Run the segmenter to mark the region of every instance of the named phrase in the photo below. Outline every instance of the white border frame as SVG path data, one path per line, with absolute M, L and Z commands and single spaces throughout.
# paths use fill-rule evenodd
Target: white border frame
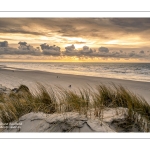
M 133 12 L 115 11 L 116 12 L 110 11 L 101 11 L 103 12 L 97 11 L 82 11 L 78 12 L 72 11 L 64 11 L 66 12 L 60 11 L 50 11 L 52 12 L 46 11 L 31 11 L 27 12 L 23 11 L 17 12 L 19 11 L 10 12 L 12 11 L 7 12 L 5 11 L 1 11 L 0 14 L 0 18 L 66 18 L 85 18 L 150 18 L 150 11 Z

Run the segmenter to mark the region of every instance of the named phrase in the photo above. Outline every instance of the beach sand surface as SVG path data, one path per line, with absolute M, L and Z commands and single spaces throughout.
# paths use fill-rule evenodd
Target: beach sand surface
M 27 85 L 30 89 L 32 91 L 33 91 L 37 88 L 34 87 L 37 87 L 37 82 L 42 84 L 47 87 L 50 85 L 54 86 L 52 85 L 60 86 L 66 89 L 76 90 L 79 88 L 86 88 L 90 87 L 94 89 L 97 85 L 101 84 L 108 85 L 110 86 L 113 82 L 116 85 L 121 85 L 131 91 L 138 95 L 139 95 L 145 98 L 145 99 L 150 105 L 150 82 L 146 82 L 127 80 L 116 79 L 110 78 L 94 77 L 88 76 L 88 74 L 84 75 L 86 76 L 79 75 L 75 75 L 67 74 L 67 71 L 66 74 L 56 73 L 45 72 L 41 71 L 23 70 L 9 70 L 0 68 L 0 84 L 9 88 L 13 88 L 17 87 L 21 84 L 23 84 Z M 68 86 L 71 85 L 71 87 Z

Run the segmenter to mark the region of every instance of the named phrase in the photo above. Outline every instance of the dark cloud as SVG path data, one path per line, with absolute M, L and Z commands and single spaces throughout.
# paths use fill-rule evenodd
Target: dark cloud
M 19 46 L 26 46 L 28 44 L 25 42 L 21 42 L 17 43 L 21 45 Z
M 79 52 L 80 51 L 76 50 L 74 45 L 70 45 L 70 46 L 65 47 L 65 51 L 63 53 L 64 55 L 71 56 L 78 56 L 79 54 Z
M 25 34 L 38 35 L 46 35 L 46 33 L 42 32 L 34 32 L 29 30 L 23 29 L 18 30 L 20 29 L 11 29 L 7 28 L 9 29 L 0 29 L 0 33 L 13 33 L 11 34 L 15 33 L 14 34 L 18 33 L 21 34 Z
M 91 49 L 91 48 L 87 46 L 82 46 L 84 47 L 80 50 L 76 50 L 75 46 L 74 45 L 70 45 L 70 46 L 65 47 L 65 52 L 64 50 L 63 55 L 72 56 L 80 56 L 78 57 L 83 56 L 93 56 L 93 53 L 97 51 Z
M 88 46 L 83 46 L 83 48 L 79 50 L 76 49 L 74 45 L 74 44 L 65 47 L 65 51 L 61 51 L 59 47 L 55 45 L 51 46 L 45 43 L 40 45 L 41 49 L 38 47 L 34 48 L 32 45 L 28 45 L 27 42 L 19 42 L 19 47 L 17 48 L 10 47 L 7 41 L 2 41 L 4 42 L 0 42 L 0 55 L 21 55 L 40 56 L 45 56 L 43 55 L 52 56 L 78 56 L 79 58 L 82 57 L 89 57 L 93 58 L 93 57 L 112 58 L 116 58 L 118 59 L 123 58 L 127 59 L 132 58 L 148 58 L 149 60 L 149 55 L 147 55 L 148 53 L 143 50 L 137 52 L 136 50 L 129 51 L 121 50 L 115 51 L 114 49 L 113 51 L 108 49 L 107 47 L 101 47 L 97 49 L 93 49 Z
M 45 43 L 40 45 L 42 50 L 41 51 L 39 47 L 34 48 L 32 45 L 28 45 L 27 42 L 21 42 L 17 43 L 19 44 L 19 47 L 18 48 L 14 48 L 9 46 L 7 41 L 3 41 L 5 42 L 0 42 L 0 55 L 9 55 L 7 54 L 12 55 L 33 55 L 37 56 L 42 55 L 48 55 L 59 56 L 61 54 L 60 49 L 60 47 L 53 45 L 54 46 L 50 46 Z
M 127 30 L 132 32 L 139 31 L 148 30 L 150 27 L 150 18 L 114 18 L 110 19 L 110 22 L 114 25 L 118 26 L 119 27 L 123 29 L 121 30 Z
M 2 41 L 4 42 L 0 42 L 0 47 L 8 47 L 8 42 L 6 41 Z
M 135 51 L 133 51 L 129 53 L 129 57 L 135 57 L 136 55 Z
M 130 52 L 126 53 L 128 52 L 120 51 L 122 52 L 118 51 L 114 51 L 112 52 L 104 53 L 100 52 L 102 53 L 98 52 L 97 55 L 99 57 L 107 58 L 105 57 L 110 58 L 118 58 L 116 59 L 123 58 L 146 58 L 146 55 L 143 53 L 139 53 L 134 51 Z
M 85 46 L 80 50 L 76 50 L 74 45 L 71 45 L 64 48 L 67 49 L 63 53 L 64 57 L 65 55 L 69 56 L 88 57 L 95 57 L 110 58 L 118 58 L 116 59 L 125 58 L 145 58 L 146 56 L 144 52 L 143 54 L 143 51 L 138 52 L 132 51 L 126 52 L 122 50 L 118 51 L 108 51 L 110 50 L 106 47 L 101 47 L 98 49 L 96 50 L 95 48 L 94 50 L 87 46 Z
M 100 47 L 99 50 L 99 52 L 108 53 L 109 51 L 109 49 L 105 47 Z
M 13 34 L 18 33 L 25 34 L 40 35 L 44 35 L 44 33 L 43 32 L 39 32 L 35 30 L 35 32 L 33 28 L 32 27 L 32 31 L 30 27 L 31 27 L 34 22 L 36 25 L 36 19 L 32 18 L 33 19 L 29 18 L 0 18 L 0 33 L 11 33 Z
M 144 51 L 143 50 L 139 52 L 139 53 L 135 51 L 130 52 L 126 54 L 126 58 L 146 58 L 147 57 Z
M 146 53 L 142 50 L 138 53 L 142 54 Z
M 87 46 L 83 46 L 83 49 L 78 52 L 82 55 L 87 56 L 93 55 L 92 54 L 94 51 L 90 48 Z
M 63 55 L 72 56 L 78 56 L 79 57 L 83 56 L 87 57 L 85 56 L 91 57 L 96 56 L 97 53 L 96 50 L 94 50 L 87 46 L 82 46 L 84 47 L 80 50 L 76 50 L 75 46 L 74 45 L 70 45 L 70 46 L 65 47 L 65 52 L 64 50 Z
M 49 35 L 48 31 L 57 33 L 63 36 L 76 37 L 83 37 L 88 36 L 94 37 L 92 38 L 98 37 L 102 39 L 115 39 L 114 35 L 127 34 L 131 34 L 137 32 L 141 35 L 143 31 L 147 31 L 147 36 L 150 32 L 150 18 L 1 18 L 0 21 L 0 33 L 13 33 L 11 34 L 18 33 L 26 34 L 39 35 Z M 44 28 L 46 29 L 46 31 L 42 30 L 35 30 L 38 29 L 33 27 L 38 25 L 38 28 Z
M 33 46 L 29 45 L 28 46 L 26 42 L 20 42 L 17 44 L 20 44 L 19 48 L 18 46 L 18 50 L 17 48 L 9 47 L 9 45 L 7 41 L 3 41 L 5 42 L 0 42 L 1 43 L 5 46 L 1 46 L 0 49 L 0 55 L 9 55 L 7 54 L 12 55 L 40 55 L 41 53 L 39 48 L 34 48 Z
M 45 43 L 40 45 L 42 50 L 43 50 L 43 54 L 46 55 L 50 55 L 59 56 L 61 54 L 60 49 L 60 47 L 53 45 L 54 46 L 49 46 L 49 45 Z

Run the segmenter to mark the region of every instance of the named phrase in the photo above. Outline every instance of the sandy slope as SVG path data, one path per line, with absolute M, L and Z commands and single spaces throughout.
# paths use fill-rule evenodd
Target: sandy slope
M 81 88 L 86 87 L 89 85 L 94 88 L 97 85 L 102 83 L 106 85 L 108 85 L 112 83 L 114 83 L 118 85 L 121 85 L 138 94 L 144 97 L 148 102 L 150 105 L 150 82 L 143 82 L 126 80 L 116 79 L 107 78 L 95 77 L 89 77 L 87 73 L 86 76 L 77 75 L 63 74 L 53 73 L 38 71 L 17 70 L 13 71 L 13 70 L 0 69 L 0 84 L 9 88 L 13 88 L 18 86 L 21 84 L 23 84 L 27 85 L 30 89 L 31 90 L 35 89 L 36 81 L 37 82 L 39 82 L 47 86 L 50 85 L 55 85 L 62 86 L 67 89 L 72 89 L 74 90 L 79 87 Z M 67 87 L 71 84 L 71 88 Z
M 106 108 L 108 109 L 104 110 L 103 119 L 97 118 L 96 119 L 94 115 L 93 114 L 87 117 L 84 115 L 79 115 L 78 113 L 74 112 L 66 112 L 59 114 L 60 113 L 49 114 L 45 114 L 40 112 L 38 113 L 34 113 L 32 112 L 27 114 L 23 116 L 19 119 L 19 122 L 13 122 L 8 125 L 10 126 L 4 126 L 9 128 L 6 128 L 8 129 L 2 128 L 4 133 L 5 132 L 126 132 L 123 130 L 117 130 L 119 129 L 113 122 L 121 119 L 122 121 L 125 117 L 126 108 L 121 108 L 121 107 L 116 109 L 110 108 Z M 138 128 L 136 129 L 132 128 L 129 132 L 138 132 Z

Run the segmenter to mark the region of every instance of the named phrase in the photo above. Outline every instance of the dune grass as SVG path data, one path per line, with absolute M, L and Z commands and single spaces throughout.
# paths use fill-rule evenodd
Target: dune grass
M 136 95 L 132 92 L 128 90 L 121 86 L 115 86 L 114 84 L 110 87 L 104 85 L 100 85 L 97 87 L 97 91 L 99 92 L 93 94 L 95 106 L 98 110 L 100 112 L 106 107 L 116 108 L 119 107 L 127 108 L 127 112 L 126 121 L 130 124 L 136 124 L 140 125 L 140 130 L 149 131 L 150 125 L 149 127 L 150 117 L 150 106 L 145 100 L 143 97 Z
M 126 120 L 132 124 L 136 123 L 140 125 L 142 131 L 149 131 L 150 111 L 150 105 L 141 97 L 136 95 L 130 91 L 121 86 L 116 86 L 113 84 L 110 86 L 100 85 L 96 87 L 96 90 L 84 89 L 79 89 L 78 92 L 57 87 L 56 89 L 51 87 L 48 91 L 43 85 L 39 84 L 37 90 L 34 94 L 30 92 L 27 86 L 21 84 L 16 93 L 12 92 L 5 98 L 1 93 L 0 98 L 0 118 L 3 123 L 8 123 L 17 120 L 25 114 L 32 112 L 43 112 L 49 114 L 55 113 L 55 112 L 59 113 L 66 112 L 79 112 L 79 114 L 83 114 L 87 116 L 91 109 L 93 109 L 95 117 L 98 117 L 101 121 L 103 118 L 103 110 L 107 107 L 112 108 L 116 108 L 120 107 L 127 108 L 126 116 Z

